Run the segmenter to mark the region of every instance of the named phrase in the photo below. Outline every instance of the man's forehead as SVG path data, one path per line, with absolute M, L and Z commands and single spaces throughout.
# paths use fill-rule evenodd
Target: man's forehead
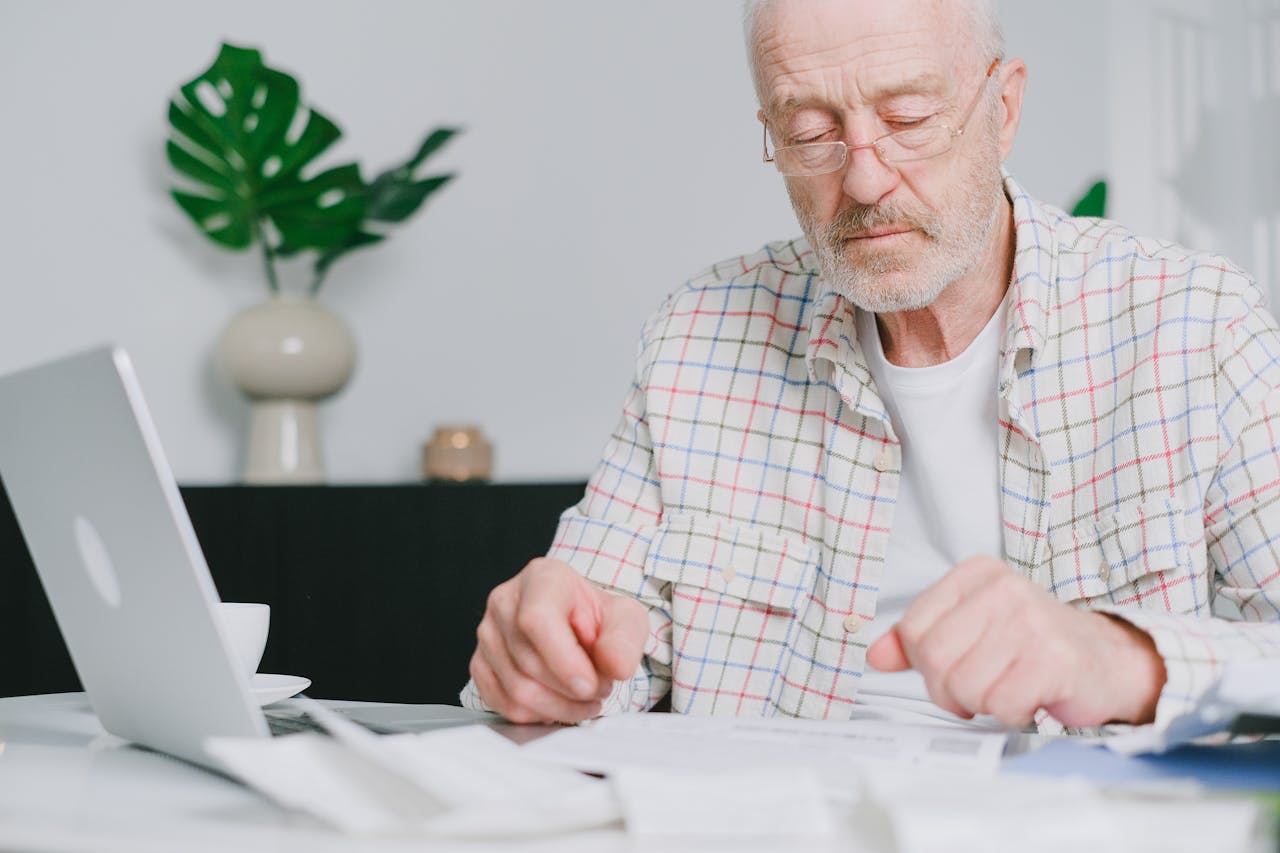
M 863 96 L 889 96 L 899 92 L 939 91 L 959 72 L 965 32 L 958 5 L 941 0 L 774 0 L 756 22 L 754 52 L 756 73 L 765 105 L 782 105 L 782 100 L 820 78 L 828 89 L 839 79 L 841 87 L 855 87 Z
M 897 53 L 833 55 L 822 63 L 780 61 L 771 65 L 761 64 L 763 106 L 769 115 L 778 115 L 808 106 L 857 105 L 872 105 L 901 97 L 919 96 L 932 99 L 943 98 L 951 95 L 961 70 L 955 63 L 942 61 L 932 54 L 913 51 L 903 51 Z
M 956 3 L 945 0 L 775 0 L 762 11 L 755 30 L 755 61 L 766 107 L 784 107 L 814 79 L 823 79 L 828 89 L 838 77 L 843 88 L 854 87 L 865 98 L 879 98 L 904 93 L 943 91 L 960 69 L 964 27 Z

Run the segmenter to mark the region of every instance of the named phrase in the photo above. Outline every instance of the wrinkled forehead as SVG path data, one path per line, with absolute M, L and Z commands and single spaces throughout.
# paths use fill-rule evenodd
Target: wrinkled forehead
M 752 49 L 757 90 L 763 107 L 771 113 L 793 101 L 807 97 L 806 90 L 816 86 L 832 96 L 838 89 L 842 98 L 871 99 L 906 92 L 947 92 L 965 73 L 968 66 L 982 63 L 972 36 L 972 24 L 962 3 L 955 0 L 765 0 L 759 7 L 753 31 Z

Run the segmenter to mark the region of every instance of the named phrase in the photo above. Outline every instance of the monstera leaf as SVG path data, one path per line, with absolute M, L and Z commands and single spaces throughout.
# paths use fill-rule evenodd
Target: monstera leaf
M 370 184 L 365 184 L 356 163 L 347 163 L 310 176 L 304 173 L 342 134 L 334 122 L 301 102 L 299 85 L 292 76 L 264 65 L 259 51 L 225 44 L 210 69 L 181 87 L 169 105 L 170 138 L 166 147 L 168 160 L 185 185 L 172 190 L 173 198 L 211 241 L 231 249 L 244 249 L 258 243 L 263 251 L 269 286 L 278 291 L 274 259 L 312 250 L 316 255 L 310 292 L 316 292 L 333 262 L 352 250 L 382 241 L 389 226 L 405 221 L 419 209 L 427 197 L 453 179 L 453 173 L 419 178 L 415 173 L 421 164 L 459 131 L 441 127 L 429 133 L 409 160 L 382 173 Z
M 332 121 L 300 102 L 298 82 L 287 74 L 265 66 L 258 51 L 224 44 L 212 67 L 182 87 L 168 107 L 172 133 L 166 147 L 170 165 L 190 183 L 190 189 L 173 189 L 173 198 L 211 240 L 231 249 L 245 249 L 260 240 L 267 259 L 268 275 L 275 290 L 271 258 L 277 251 L 328 250 L 352 241 L 363 223 L 368 197 L 356 163 L 334 167 L 308 178 L 303 170 L 338 139 L 342 133 Z M 269 221 L 279 240 L 263 227 Z
M 419 209 L 428 196 L 441 188 L 456 176 L 452 173 L 432 176 L 418 179 L 414 173 L 425 160 L 459 132 L 453 128 L 438 128 L 428 134 L 412 157 L 400 165 L 388 169 L 377 176 L 364 190 L 366 199 L 365 218 L 367 223 L 393 224 L 403 222 Z M 381 241 L 385 235 L 372 230 L 358 230 L 344 242 L 321 253 L 315 264 L 316 275 L 313 289 L 318 287 L 334 261 L 352 250 Z

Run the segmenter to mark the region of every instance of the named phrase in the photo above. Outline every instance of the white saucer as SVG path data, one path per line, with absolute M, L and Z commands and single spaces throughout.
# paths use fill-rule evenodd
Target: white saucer
M 288 675 L 261 673 L 256 673 L 252 676 L 251 687 L 259 704 L 265 705 L 288 698 L 306 689 L 311 683 L 310 679 L 303 677 Z

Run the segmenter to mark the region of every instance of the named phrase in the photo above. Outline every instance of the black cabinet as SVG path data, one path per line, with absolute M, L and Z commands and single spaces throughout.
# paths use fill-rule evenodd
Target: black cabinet
M 420 484 L 364 486 L 190 486 L 180 489 L 222 600 L 262 601 L 272 605 L 272 625 L 261 671 L 302 675 L 314 681 L 308 693 L 317 697 L 404 702 L 457 703 L 488 591 L 548 548 L 560 513 L 583 496 L 584 482 L 547 484 Z M 0 505 L 0 696 L 78 690 L 80 686 L 6 498 Z

